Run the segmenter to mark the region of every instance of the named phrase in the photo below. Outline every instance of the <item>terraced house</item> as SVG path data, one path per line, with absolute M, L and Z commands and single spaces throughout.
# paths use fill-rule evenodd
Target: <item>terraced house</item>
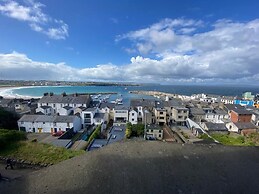
M 45 93 L 43 97 L 39 100 L 38 105 L 38 109 L 37 107 L 36 112 L 40 112 L 44 114 L 46 114 L 46 112 L 42 110 L 48 110 L 46 115 L 53 115 L 57 114 L 62 115 L 66 115 L 73 114 L 74 110 L 79 107 L 85 107 L 85 108 L 89 107 L 89 106 L 91 102 L 91 97 L 88 95 L 81 95 L 77 94 L 67 95 L 64 93 L 60 95 L 56 95 L 52 93 Z

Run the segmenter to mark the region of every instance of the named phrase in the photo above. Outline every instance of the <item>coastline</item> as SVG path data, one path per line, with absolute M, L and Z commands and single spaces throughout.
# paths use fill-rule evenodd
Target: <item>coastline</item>
M 41 98 L 41 96 L 37 97 L 33 96 L 29 96 L 23 95 L 13 94 L 13 92 L 11 91 L 24 88 L 43 87 L 44 86 L 18 86 L 20 87 L 16 86 L 0 86 L 0 96 L 5 97 L 3 98 L 14 99 L 26 99 L 37 98 Z

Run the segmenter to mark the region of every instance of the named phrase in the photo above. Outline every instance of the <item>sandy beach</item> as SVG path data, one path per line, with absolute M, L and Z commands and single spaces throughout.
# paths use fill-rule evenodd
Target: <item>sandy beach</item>
M 13 90 L 24 88 L 38 87 L 36 86 L 23 86 L 25 87 L 21 86 L 20 87 L 10 86 L 0 86 L 0 96 L 5 97 L 3 98 L 15 99 L 13 98 L 20 99 L 26 99 L 37 98 L 39 97 L 31 96 L 20 95 L 13 93 Z

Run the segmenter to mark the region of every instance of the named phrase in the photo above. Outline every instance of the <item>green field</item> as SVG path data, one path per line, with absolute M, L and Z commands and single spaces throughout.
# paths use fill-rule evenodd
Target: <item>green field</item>
M 24 136 L 20 132 L 12 130 L 6 130 L 0 129 L 0 140 L 4 140 L 5 143 L 3 149 L 0 150 L 0 155 L 3 156 L 18 159 L 20 159 L 35 163 L 40 163 L 55 164 L 60 162 L 82 154 L 86 152 L 82 150 L 78 151 L 69 150 L 64 148 L 62 148 L 58 147 L 47 144 L 22 140 L 20 139 L 24 139 Z
M 258 146 L 259 144 L 259 134 L 255 133 L 248 136 L 242 136 L 238 134 L 213 134 L 211 135 L 214 139 L 218 141 L 222 144 L 225 145 L 242 146 Z M 211 139 L 205 134 L 204 133 L 201 137 L 201 138 L 206 139 Z

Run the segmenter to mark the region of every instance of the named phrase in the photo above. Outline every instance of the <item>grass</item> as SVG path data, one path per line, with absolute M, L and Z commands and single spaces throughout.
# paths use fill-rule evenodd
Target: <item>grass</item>
M 86 152 L 82 150 L 78 151 L 69 150 L 64 148 L 52 146 L 52 145 L 34 142 L 26 141 L 21 141 L 19 142 L 12 143 L 5 149 L 0 151 L 0 155 L 12 158 L 25 160 L 28 161 L 35 163 L 40 163 L 55 164 L 60 162 L 82 154 Z
M 220 143 L 224 145 L 241 146 L 254 146 L 259 145 L 259 141 L 258 142 L 255 142 L 251 136 L 257 137 L 258 139 L 259 140 L 259 134 L 252 134 L 249 136 L 247 136 L 247 137 L 236 134 L 237 135 L 225 134 L 212 134 L 211 136 L 216 140 L 220 142 Z M 200 137 L 203 139 L 211 139 L 206 135 L 204 134 Z

